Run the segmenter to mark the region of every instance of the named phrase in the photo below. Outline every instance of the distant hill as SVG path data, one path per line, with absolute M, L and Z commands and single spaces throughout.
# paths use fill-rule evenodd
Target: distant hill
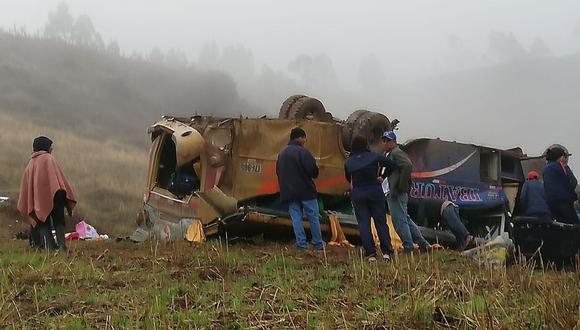
M 524 59 L 491 67 L 446 74 L 392 92 L 392 97 L 388 108 L 402 120 L 401 128 L 407 136 L 432 136 L 504 147 L 523 146 L 526 151 L 537 154 L 541 153 L 545 147 L 553 143 L 561 143 L 568 146 L 572 153 L 580 155 L 580 142 L 578 142 L 578 128 L 580 121 L 580 54 L 556 58 Z
M 164 114 L 191 115 L 197 112 L 207 114 L 230 114 L 253 113 L 252 109 L 239 97 L 234 81 L 224 73 L 199 71 L 192 68 L 170 68 L 141 60 L 134 60 L 85 47 L 72 45 L 61 40 L 19 36 L 0 32 L 0 109 L 20 115 L 28 120 L 58 128 L 66 128 L 87 136 L 125 141 L 144 146 L 147 140 L 145 131 L 147 126 Z
M 118 56 L 58 40 L 26 37 L 0 33 L 0 109 L 44 125 L 71 130 L 81 135 L 127 142 L 141 146 L 147 146 L 146 127 L 164 114 L 191 115 L 197 113 L 223 115 L 259 115 L 266 113 L 273 115 L 277 112 L 276 99 L 281 103 L 286 96 L 299 92 L 319 97 L 336 116 L 346 118 L 354 108 L 353 104 L 372 104 L 374 109 L 384 111 L 388 117 L 401 119 L 401 135 L 407 137 L 431 136 L 502 147 L 522 146 L 529 154 L 539 154 L 551 143 L 561 143 L 568 146 L 573 154 L 580 155 L 580 143 L 576 142 L 577 124 L 580 120 L 580 54 L 562 57 L 522 58 L 505 64 L 445 74 L 405 86 L 393 83 L 373 99 L 371 92 L 363 91 L 357 95 L 338 90 L 326 95 L 313 94 L 294 85 L 284 77 L 273 72 L 259 79 L 234 81 L 228 74 L 183 67 L 179 69 Z
M 163 114 L 192 115 L 197 112 L 207 114 L 231 114 L 252 113 L 252 109 L 238 95 L 235 83 L 228 75 L 216 72 L 203 72 L 188 68 L 174 69 L 144 61 L 115 56 L 89 48 L 72 45 L 62 41 L 10 35 L 0 32 L 0 139 L 1 143 L 0 164 L 0 195 L 11 197 L 10 205 L 0 208 L 0 238 L 13 237 L 16 231 L 26 228 L 15 208 L 21 175 L 30 156 L 32 139 L 41 134 L 49 135 L 55 142 L 55 155 L 71 183 L 79 201 L 75 218 L 85 218 L 100 231 L 117 234 L 130 232 L 134 225 L 135 215 L 141 206 L 142 192 L 146 178 L 148 137 L 145 129 Z

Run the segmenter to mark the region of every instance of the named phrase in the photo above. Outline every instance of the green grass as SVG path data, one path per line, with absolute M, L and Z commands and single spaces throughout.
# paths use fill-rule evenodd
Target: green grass
M 444 326 L 464 328 L 573 328 L 578 326 L 580 270 L 556 271 L 543 271 L 517 264 L 498 270 L 483 267 L 455 253 L 442 251 L 427 255 L 402 256 L 389 263 L 369 263 L 356 257 L 357 253 L 346 255 L 330 248 L 326 259 L 319 253 L 298 253 L 290 246 L 268 243 L 238 245 L 226 247 L 214 242 L 199 246 L 182 243 L 161 243 L 156 252 L 148 242 L 140 245 L 108 242 L 74 242 L 67 253 L 49 254 L 30 251 L 23 242 L 5 242 L 0 244 L 0 328 L 55 328 L 78 329 L 112 327 L 117 328 L 223 328 L 227 329 L 266 328 L 355 328 L 371 327 L 420 328 Z

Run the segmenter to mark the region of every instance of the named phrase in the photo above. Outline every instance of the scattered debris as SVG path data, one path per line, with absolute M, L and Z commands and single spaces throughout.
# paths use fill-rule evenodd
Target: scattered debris
M 464 251 L 463 254 L 471 257 L 483 265 L 489 265 L 495 268 L 497 268 L 505 265 L 510 251 L 514 249 L 514 242 L 508 237 L 507 233 L 502 233 L 501 235 L 483 245 Z
M 15 238 L 19 240 L 27 240 L 29 239 L 30 231 L 28 230 L 18 232 L 15 236 Z
M 65 240 L 79 240 L 77 239 L 84 240 L 108 240 L 109 236 L 105 234 L 99 235 L 95 228 L 83 220 L 76 224 L 75 228 L 75 232 L 65 234 Z

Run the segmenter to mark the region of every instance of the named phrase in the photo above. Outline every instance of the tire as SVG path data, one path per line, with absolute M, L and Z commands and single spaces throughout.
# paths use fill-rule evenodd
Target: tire
M 299 99 L 307 97 L 308 96 L 302 95 L 294 95 L 289 97 L 288 97 L 282 104 L 280 109 L 278 118 L 281 119 L 289 119 L 289 113 L 290 109 Z
M 381 141 L 382 135 L 385 131 L 391 130 L 391 123 L 387 117 L 383 114 L 366 110 L 357 110 L 348 117 L 342 130 L 342 139 L 343 145 L 346 150 L 350 151 L 352 137 L 360 135 L 366 137 L 370 149 L 374 151 L 379 151 L 378 145 Z
M 332 121 L 332 114 L 327 113 L 322 102 L 317 99 L 309 97 L 304 97 L 299 99 L 293 104 L 289 110 L 288 115 L 288 119 L 312 119 L 312 120 L 325 122 Z
M 370 112 L 366 110 L 357 110 L 350 114 L 345 123 L 342 129 L 342 142 L 345 150 L 351 151 L 351 142 L 353 135 L 353 127 L 355 122 L 364 114 Z

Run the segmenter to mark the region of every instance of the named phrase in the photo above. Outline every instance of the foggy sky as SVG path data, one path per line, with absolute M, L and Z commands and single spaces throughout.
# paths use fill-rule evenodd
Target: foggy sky
M 257 70 L 264 64 L 288 74 L 288 63 L 300 55 L 327 55 L 332 61 L 339 83 L 344 89 L 356 91 L 361 89 L 357 76 L 360 60 L 371 56 L 381 64 L 391 91 L 421 83 L 441 74 L 495 65 L 502 61 L 490 51 L 489 36 L 492 31 L 510 34 L 527 50 L 537 38 L 545 44 L 554 58 L 580 52 L 580 1 L 502 0 L 478 1 L 452 0 L 428 1 L 265 1 L 217 1 L 85 0 L 68 0 L 68 5 L 73 16 L 88 14 L 106 42 L 117 39 L 123 53 L 129 55 L 134 51 L 147 52 L 156 46 L 165 51 L 175 48 L 184 50 L 192 61 L 197 60 L 200 49 L 207 41 L 215 41 L 219 47 L 242 45 L 252 50 Z M 551 142 L 562 142 L 580 156 L 580 145 L 573 122 L 580 122 L 579 110 L 554 120 L 552 124 L 560 129 L 542 139 L 537 138 L 537 132 L 522 132 L 516 136 L 510 136 L 511 128 L 501 124 L 495 131 L 467 122 L 461 130 L 435 123 L 416 123 L 423 117 L 421 112 L 401 113 L 396 107 L 385 111 L 392 117 L 403 118 L 400 135 L 405 138 L 432 136 L 504 147 L 521 145 L 532 153 L 538 153 Z M 5 28 L 25 25 L 29 31 L 41 30 L 49 11 L 54 10 L 60 0 L 0 0 L 0 26 Z M 357 101 L 357 106 L 382 107 L 388 104 L 399 106 L 408 102 Z M 329 93 L 323 101 L 336 107 L 343 101 Z M 502 120 L 502 113 L 492 113 L 490 122 Z M 341 110 L 340 116 L 348 115 L 347 110 Z M 449 112 L 441 111 L 441 116 L 450 116 Z
M 196 57 L 202 44 L 212 39 L 220 46 L 240 44 L 253 50 L 257 63 L 265 63 L 277 69 L 286 69 L 287 63 L 297 55 L 325 53 L 332 57 L 339 76 L 346 81 L 352 80 L 356 66 L 362 56 L 373 54 L 382 59 L 389 73 L 401 79 L 454 69 L 456 62 L 450 55 L 449 39 L 452 34 L 460 39 L 458 47 L 483 55 L 487 50 L 487 36 L 491 30 L 511 32 L 528 47 L 536 36 L 544 40 L 556 55 L 580 51 L 580 35 L 573 34 L 580 26 L 580 2 L 571 0 L 556 1 L 522 0 L 465 1 L 460 0 L 420 1 L 366 1 L 354 3 L 350 1 L 255 1 L 187 1 L 183 0 L 163 1 L 123 0 L 68 0 L 72 15 L 88 14 L 106 40 L 118 40 L 123 51 L 130 54 L 133 50 L 148 51 L 156 45 L 165 50 L 176 48 L 185 50 L 192 58 Z M 0 0 L 0 26 L 26 25 L 31 30 L 39 29 L 46 21 L 47 13 L 55 8 L 60 0 Z

